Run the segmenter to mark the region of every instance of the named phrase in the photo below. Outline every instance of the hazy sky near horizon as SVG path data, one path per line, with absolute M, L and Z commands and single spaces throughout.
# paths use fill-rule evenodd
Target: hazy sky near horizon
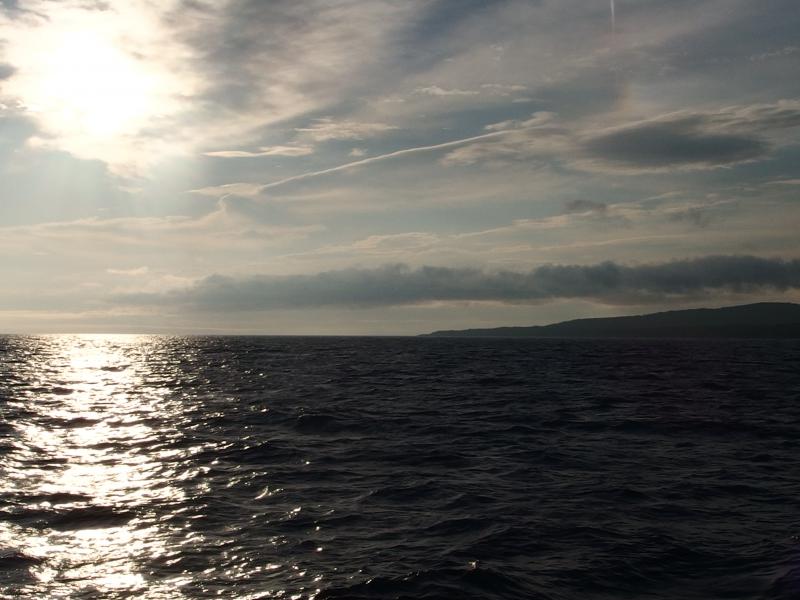
M 84 331 L 404 334 L 442 328 L 499 326 L 766 300 L 800 300 L 800 13 L 796 0 L 49 0 L 1 0 L 0 8 L 0 331 Z

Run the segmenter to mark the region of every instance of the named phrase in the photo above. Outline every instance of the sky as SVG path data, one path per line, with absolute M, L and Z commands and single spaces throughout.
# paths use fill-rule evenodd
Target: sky
M 800 301 L 800 13 L 794 0 L 47 0 L 0 0 L 0 331 L 404 335 L 440 329 L 542 324 L 568 319 L 764 301 Z

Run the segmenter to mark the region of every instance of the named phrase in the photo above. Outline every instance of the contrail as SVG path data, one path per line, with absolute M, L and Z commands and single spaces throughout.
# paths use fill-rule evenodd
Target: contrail
M 408 155 L 433 151 L 461 146 L 472 142 L 496 138 L 519 132 L 519 128 L 499 130 L 431 145 L 403 149 L 384 154 L 362 159 L 316 171 L 303 173 L 265 184 L 228 184 L 199 189 L 190 191 L 196 193 L 216 195 L 221 192 L 230 193 L 237 193 L 245 195 L 253 195 L 294 182 L 315 178 L 334 173 L 345 171 L 370 164 Z M 247 190 L 238 189 L 240 186 Z
M 615 0 L 610 0 L 611 17 L 612 33 L 612 34 L 615 33 L 616 29 L 615 6 Z
M 502 130 L 433 145 L 405 149 L 352 162 L 317 171 L 305 173 L 262 185 L 258 191 L 262 191 L 281 186 L 293 182 L 338 172 L 401 156 L 415 153 L 432 151 L 454 147 L 476 141 L 504 136 L 518 130 Z

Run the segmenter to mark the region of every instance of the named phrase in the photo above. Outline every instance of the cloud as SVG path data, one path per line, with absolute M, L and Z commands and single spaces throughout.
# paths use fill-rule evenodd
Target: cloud
M 30 112 L 41 127 L 43 143 L 83 158 L 103 160 L 119 172 L 139 175 L 165 157 L 184 156 L 216 147 L 257 145 L 267 126 L 331 108 L 358 93 L 393 61 L 393 33 L 408 26 L 421 1 L 398 3 L 386 0 L 372 2 L 312 0 L 299 4 L 293 0 L 218 0 L 165 0 L 156 4 L 147 0 L 106 0 L 101 11 L 95 3 L 81 0 L 25 0 L 25 13 L 0 13 L 0 38 L 4 39 L 2 60 L 17 72 L 4 83 L 3 95 L 38 110 Z M 95 135 L 85 121 L 114 124 L 122 133 L 113 136 Z M 64 109 L 63 88 L 74 89 L 72 99 L 82 118 L 63 119 L 73 106 Z M 106 110 L 102 97 L 125 85 L 132 90 Z M 106 70 L 113 79 L 110 86 L 102 74 L 104 64 L 115 63 Z M 124 123 L 110 117 L 131 108 Z M 72 63 L 93 63 L 76 70 Z M 349 134 L 359 139 L 363 130 Z
M 636 172 L 716 168 L 766 158 L 771 152 L 783 130 L 800 126 L 800 100 L 782 100 L 775 103 L 725 107 L 715 111 L 682 111 L 668 114 L 588 135 L 580 143 L 583 152 L 598 163 Z
M 661 210 L 661 212 L 669 221 L 687 223 L 698 228 L 706 228 L 719 217 L 719 209 L 731 205 L 732 201 L 721 200 L 719 201 L 702 204 L 691 204 L 682 206 L 668 207 Z
M 165 31 L 161 17 L 175 5 L 176 0 L 166 0 L 157 7 L 141 0 L 110 0 L 101 4 L 71 0 L 55 3 L 38 0 L 29 0 L 19 5 L 25 9 L 19 14 L 0 15 L 0 36 L 3 40 L 3 58 L 15 72 L 3 84 L 3 95 L 17 103 L 36 124 L 41 134 L 37 141 L 41 147 L 66 151 L 80 158 L 98 158 L 124 172 L 123 166 L 142 165 L 164 151 L 177 151 L 185 142 L 161 129 L 167 124 L 174 127 L 187 106 L 186 100 L 201 92 L 203 84 L 178 57 L 184 57 L 187 51 Z M 146 150 L 142 143 L 145 138 L 150 138 Z M 161 130 L 158 135 L 148 135 L 155 129 Z
M 427 247 L 440 241 L 440 237 L 436 235 L 425 232 L 407 232 L 409 233 L 382 235 L 371 235 L 366 238 L 353 243 L 351 247 L 355 250 L 382 251 L 394 252 L 398 250 L 415 249 Z
M 32 245 L 60 255 L 85 248 L 95 255 L 103 255 L 90 249 L 100 247 L 137 247 L 141 253 L 148 248 L 168 253 L 182 247 L 199 253 L 213 248 L 231 250 L 244 247 L 263 248 L 268 245 L 279 245 L 305 238 L 324 229 L 320 224 L 280 224 L 261 219 L 256 208 L 249 205 L 246 199 L 232 196 L 221 199 L 214 211 L 195 218 L 188 216 L 93 218 L 0 228 L 0 247 L 3 251 Z
M 508 96 L 515 92 L 522 92 L 528 90 L 528 86 L 520 84 L 509 84 L 487 83 L 481 85 L 481 88 L 489 92 L 503 96 Z
M 685 118 L 641 123 L 609 131 L 589 138 L 582 144 L 584 152 L 600 162 L 635 171 L 653 171 L 679 168 L 698 169 L 713 168 L 752 160 L 765 157 L 770 149 L 766 142 L 751 136 L 712 132 L 704 129 L 699 119 Z
M 379 135 L 386 132 L 398 129 L 398 127 L 383 123 L 376 123 L 349 121 L 335 121 L 330 118 L 322 118 L 314 121 L 312 125 L 306 128 L 297 128 L 296 131 L 304 134 L 316 141 L 341 140 L 361 140 Z
M 149 269 L 146 265 L 141 267 L 126 269 L 120 269 L 110 268 L 106 270 L 108 274 L 123 276 L 136 277 L 145 275 L 149 273 Z
M 272 156 L 297 157 L 313 154 L 315 150 L 312 146 L 302 145 L 279 146 L 261 147 L 258 152 L 227 150 L 207 152 L 203 154 L 206 156 L 226 158 L 243 158 Z
M 783 291 L 800 288 L 800 259 L 785 259 L 735 256 L 709 256 L 692 259 L 633 266 L 610 262 L 588 265 L 545 265 L 528 272 L 499 271 L 491 272 L 471 268 L 427 267 L 412 269 L 404 265 L 392 265 L 374 269 L 351 269 L 324 272 L 312 275 L 266 276 L 239 278 L 215 275 L 204 278 L 188 289 L 164 294 L 131 294 L 117 299 L 122 302 L 137 304 L 158 304 L 170 302 L 205 310 L 264 310 L 282 308 L 399 306 L 444 301 L 485 301 L 511 303 L 531 303 L 560 298 L 600 300 L 611 304 L 647 300 L 667 301 L 671 298 L 691 297 L 712 293 L 748 293 L 771 290 Z
M 791 45 L 779 49 L 752 55 L 748 59 L 754 62 L 768 60 L 774 58 L 788 56 L 800 52 L 800 47 Z
M 441 162 L 446 165 L 465 165 L 532 160 L 537 158 L 558 160 L 578 169 L 593 171 L 631 173 L 712 169 L 767 158 L 776 147 L 794 142 L 785 130 L 800 126 L 800 100 L 783 100 L 774 103 L 724 107 L 714 111 L 681 111 L 604 129 L 593 128 L 591 122 L 567 124 L 559 121 L 553 112 L 538 112 L 526 120 L 509 120 L 487 125 L 485 130 L 506 132 L 496 139 L 478 139 L 448 154 Z
M 522 120 L 508 120 L 487 125 L 483 128 L 487 131 L 499 131 L 519 129 L 528 129 L 542 126 L 554 122 L 557 116 L 556 113 L 545 111 L 540 111 L 533 114 L 530 118 Z
M 534 117 L 524 121 L 507 121 L 487 126 L 486 129 L 499 135 L 494 136 L 488 135 L 476 137 L 477 143 L 461 144 L 442 158 L 440 163 L 445 166 L 468 166 L 476 164 L 498 164 L 528 161 L 539 159 L 548 160 L 566 155 L 572 143 L 568 131 L 554 124 L 550 124 L 550 113 L 546 113 L 547 117 L 538 118 Z
M 800 185 L 800 179 L 787 179 L 785 180 L 779 180 L 773 181 L 768 183 L 768 185 L 784 185 L 791 186 Z
M 800 100 L 794 99 L 788 100 L 784 99 L 773 103 L 768 103 L 740 106 L 727 107 L 715 112 L 703 113 L 697 113 L 708 119 L 712 124 L 737 129 L 747 130 L 752 129 L 759 130 L 788 128 L 800 126 Z
M 266 190 L 277 188 L 294 182 L 312 179 L 334 173 L 341 172 L 383 161 L 399 157 L 451 148 L 478 140 L 482 140 L 502 136 L 508 133 L 504 131 L 494 131 L 488 133 L 433 145 L 408 148 L 376 156 L 366 158 L 350 162 L 325 169 L 304 173 L 261 185 L 246 183 L 234 183 L 191 190 L 192 193 L 214 196 L 224 195 L 233 193 L 246 196 L 255 196 Z
M 5 111 L 0 110 L 0 158 L 4 158 L 6 154 L 11 153 L 20 148 L 35 134 L 35 126 L 30 120 L 19 117 L 12 109 L 5 114 L 1 114 Z
M 259 194 L 263 186 L 259 184 L 240 182 L 225 184 L 217 186 L 210 186 L 198 189 L 188 190 L 192 193 L 206 196 L 217 197 L 231 196 L 252 197 Z
M 479 94 L 479 91 L 456 89 L 446 89 L 435 85 L 430 86 L 419 87 L 414 90 L 417 94 L 427 95 L 437 97 L 460 96 L 474 96 Z
M 445 166 L 463 166 L 531 161 L 559 161 L 581 170 L 633 174 L 662 171 L 712 169 L 765 158 L 782 143 L 791 143 L 791 137 L 781 141 L 784 130 L 800 125 L 800 100 L 783 100 L 776 103 L 726 107 L 713 111 L 682 111 L 607 129 L 563 124 L 553 112 L 539 111 L 527 119 L 511 119 L 484 126 L 487 133 L 437 144 L 408 148 L 288 177 L 261 185 L 239 183 L 203 188 L 194 192 L 213 196 L 229 193 L 234 189 L 251 196 L 292 183 L 367 166 L 378 162 L 423 152 L 451 149 L 439 162 Z M 359 130 L 355 123 L 323 120 L 320 127 L 321 136 L 354 135 Z M 375 126 L 380 124 L 361 123 L 359 127 Z
M 580 199 L 569 201 L 565 206 L 565 212 L 570 213 L 604 213 L 608 210 L 608 206 L 602 202 Z

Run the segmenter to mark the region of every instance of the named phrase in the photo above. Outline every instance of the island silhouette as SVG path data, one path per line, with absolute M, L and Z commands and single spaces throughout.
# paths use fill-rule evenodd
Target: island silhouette
M 706 308 L 668 311 L 636 316 L 576 319 L 542 326 L 527 326 L 437 331 L 424 335 L 430 337 L 502 337 L 579 338 L 800 338 L 800 304 L 790 303 L 765 302 L 719 308 Z

